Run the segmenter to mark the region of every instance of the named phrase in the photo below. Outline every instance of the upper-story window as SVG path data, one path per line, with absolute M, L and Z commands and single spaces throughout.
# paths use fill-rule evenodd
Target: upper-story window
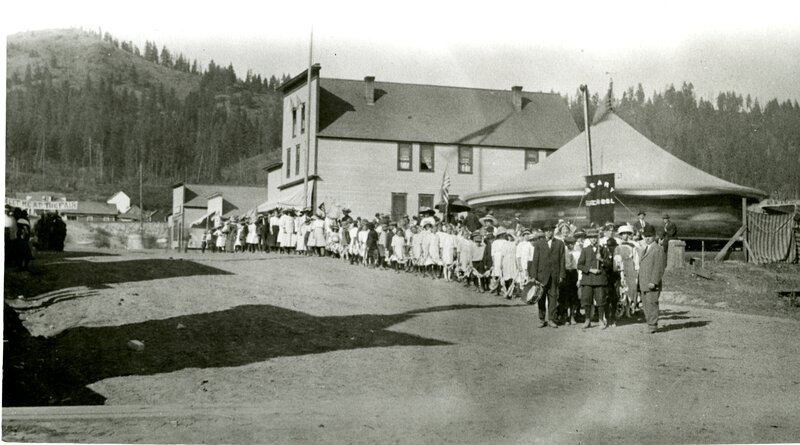
M 412 171 L 412 145 L 409 143 L 398 143 L 397 160 L 397 169 L 400 171 Z
M 295 155 L 295 175 L 299 175 L 300 174 L 301 154 L 301 146 L 299 143 L 297 146 L 296 144 Z
M 536 165 L 539 161 L 539 150 L 525 149 L 525 168 L 526 170 Z
M 430 144 L 420 144 L 420 172 L 434 172 L 434 146 Z
M 458 146 L 458 172 L 465 174 L 471 174 L 473 171 L 473 147 L 469 146 Z
M 292 136 L 295 137 L 297 133 L 297 108 L 295 107 L 293 108 L 292 109 Z
M 306 119 L 305 104 L 304 102 L 301 106 L 300 110 L 301 116 L 300 118 L 301 124 L 300 126 L 301 134 L 305 132 L 306 126 Z
M 286 159 L 285 163 L 286 167 L 286 178 L 289 178 L 291 174 L 291 147 L 288 147 L 287 150 L 286 155 Z

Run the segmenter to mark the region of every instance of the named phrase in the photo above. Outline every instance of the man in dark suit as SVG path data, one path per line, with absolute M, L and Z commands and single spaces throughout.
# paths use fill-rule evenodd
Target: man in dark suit
M 565 261 L 566 247 L 562 241 L 554 238 L 554 229 L 551 225 L 545 228 L 545 238 L 540 240 L 535 244 L 533 260 L 530 269 L 531 278 L 542 283 L 544 287 L 543 297 L 538 301 L 540 327 L 550 326 L 554 328 L 558 327 L 555 322 L 557 305 L 559 293 L 559 286 L 566 276 L 566 266 Z M 545 318 L 546 314 L 549 324 Z
M 606 315 L 606 288 L 608 284 L 607 271 L 608 267 L 606 263 L 607 259 L 603 247 L 599 245 L 598 240 L 599 234 L 597 229 L 590 229 L 585 233 L 590 241 L 590 245 L 582 249 L 577 268 L 582 271 L 580 300 L 586 317 L 583 329 L 591 327 L 593 305 L 597 305 L 599 312 L 598 319 L 603 325 L 603 329 L 607 327 L 608 323 Z
M 634 240 L 642 240 L 642 232 L 644 228 L 649 224 L 645 221 L 646 213 L 642 210 L 640 210 L 637 215 L 637 221 L 633 223 L 634 235 Z
M 642 294 L 643 307 L 647 324 L 647 333 L 656 333 L 658 325 L 659 301 L 660 294 L 662 287 L 662 279 L 666 264 L 666 254 L 658 245 L 655 240 L 655 229 L 651 226 L 643 231 L 644 239 L 644 248 L 641 254 L 639 265 L 638 278 L 639 288 Z
M 661 233 L 661 243 L 665 252 L 668 252 L 669 241 L 677 237 L 677 228 L 676 224 L 670 221 L 670 217 L 667 213 L 663 215 L 664 227 Z

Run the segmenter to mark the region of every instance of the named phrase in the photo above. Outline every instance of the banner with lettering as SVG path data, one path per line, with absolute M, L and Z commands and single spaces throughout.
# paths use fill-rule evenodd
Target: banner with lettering
M 615 196 L 615 184 L 614 182 L 615 174 L 606 174 L 586 176 L 586 184 L 584 196 L 584 201 L 588 211 L 589 221 L 599 225 L 614 221 L 614 210 L 616 201 Z
M 51 211 L 60 210 L 78 210 L 78 201 L 63 201 L 59 200 L 55 201 L 40 201 L 26 200 L 6 197 L 5 199 L 6 205 L 23 209 L 32 210 L 47 210 Z

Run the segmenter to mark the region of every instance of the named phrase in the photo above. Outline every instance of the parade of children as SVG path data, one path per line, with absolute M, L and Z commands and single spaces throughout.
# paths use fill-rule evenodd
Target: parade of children
M 509 300 L 516 299 L 539 306 L 539 327 L 580 326 L 585 329 L 595 326 L 605 329 L 622 322 L 648 321 L 647 333 L 657 331 L 657 301 L 666 262 L 663 235 L 655 236 L 653 225 L 607 223 L 580 228 L 563 219 L 536 226 L 526 225 L 519 212 L 512 218 L 500 221 L 489 212 L 482 218 L 476 218 L 473 212 L 448 215 L 447 222 L 431 208 L 422 207 L 418 216 L 404 216 L 394 220 L 388 215 L 377 214 L 371 218 L 353 217 L 347 207 L 325 215 L 324 209 L 294 208 L 275 209 L 265 214 L 252 217 L 232 217 L 205 231 L 202 242 L 202 252 L 261 253 L 322 257 L 345 262 L 353 266 L 389 271 L 409 278 L 442 280 L 475 292 Z M 650 257 L 646 271 L 640 271 L 640 261 L 646 254 Z M 647 273 L 647 283 L 639 281 L 641 273 Z

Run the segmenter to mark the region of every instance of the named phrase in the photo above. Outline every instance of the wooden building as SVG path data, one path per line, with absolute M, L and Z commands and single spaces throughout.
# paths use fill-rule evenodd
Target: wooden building
M 450 193 L 457 196 L 496 187 L 510 176 L 530 169 L 578 133 L 565 99 L 556 94 L 523 91 L 521 87 L 499 90 L 381 82 L 370 76 L 357 80 L 321 78 L 319 64 L 312 68 L 310 99 L 306 71 L 282 85 L 283 103 L 282 158 L 268 168 L 269 200 L 258 208 L 262 211 L 284 204 L 318 207 L 323 201 L 349 207 L 355 216 L 371 216 L 378 212 L 398 216 L 416 213 L 421 206 L 432 207 L 440 201 L 439 193 L 445 171 L 450 178 Z
M 173 211 L 169 219 L 171 244 L 173 248 L 184 248 L 188 240 L 188 248 L 199 248 L 202 235 L 206 229 L 214 227 L 220 219 L 249 214 L 254 215 L 256 207 L 266 199 L 266 190 L 262 187 L 197 184 L 181 183 L 174 184 L 172 189 L 173 201 Z
M 614 215 L 616 223 L 633 222 L 639 210 L 647 212 L 647 221 L 658 227 L 662 225 L 662 214 L 669 214 L 672 222 L 677 223 L 679 237 L 683 239 L 729 239 L 742 224 L 743 205 L 759 201 L 768 195 L 763 191 L 729 182 L 707 173 L 675 157 L 645 137 L 610 110 L 591 129 L 593 174 L 615 174 L 616 202 Z M 510 218 L 517 212 L 522 213 L 523 223 L 539 226 L 552 223 L 559 219 L 569 219 L 579 226 L 587 225 L 587 212 L 583 200 L 586 185 L 584 177 L 588 175 L 586 138 L 583 132 L 557 150 L 554 155 L 525 173 L 511 177 L 494 187 L 464 197 L 472 205 L 492 209 L 497 218 Z

